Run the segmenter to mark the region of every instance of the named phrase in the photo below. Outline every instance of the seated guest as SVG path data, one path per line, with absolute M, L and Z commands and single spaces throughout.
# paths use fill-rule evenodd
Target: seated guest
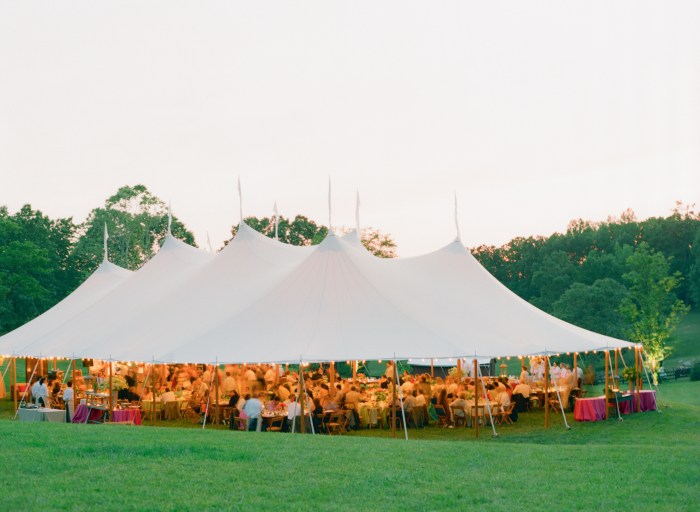
M 286 403 L 287 405 L 287 421 L 285 431 L 290 431 L 295 432 L 300 430 L 301 420 L 301 404 L 296 400 L 296 396 L 292 394 Z
M 462 393 L 457 398 L 452 401 L 450 405 L 450 409 L 454 414 L 456 418 L 466 418 L 467 414 L 467 409 L 468 405 L 466 399 L 466 394 Z
M 414 391 L 415 402 L 415 406 L 418 407 L 425 406 L 427 405 L 426 394 L 421 392 L 422 393 L 417 393 Z
M 529 398 L 531 391 L 531 390 L 530 386 L 526 383 L 520 382 L 513 390 L 513 394 L 521 394 L 524 398 Z
M 273 395 L 270 400 L 269 399 L 265 405 L 265 411 L 270 412 L 275 412 L 280 402 L 279 401 L 278 397 Z
M 170 388 L 166 388 L 166 390 L 161 397 L 161 402 L 165 403 L 168 402 L 173 402 L 177 399 L 175 394 Z

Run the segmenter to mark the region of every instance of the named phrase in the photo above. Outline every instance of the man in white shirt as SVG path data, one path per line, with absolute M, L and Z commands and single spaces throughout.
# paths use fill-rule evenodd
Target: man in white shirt
M 66 416 L 66 422 L 71 422 L 72 417 L 73 413 L 74 397 L 74 391 L 72 387 L 72 381 L 69 380 L 67 383 L 67 387 L 63 393 L 63 400 L 65 404 Z
M 236 390 L 237 384 L 236 380 L 231 376 L 231 374 L 228 370 L 225 375 L 226 375 L 222 383 L 222 389 L 225 394 L 230 394 Z
M 39 381 L 35 382 L 31 389 L 32 396 L 36 404 L 40 406 L 48 408 L 50 405 L 48 397 L 49 393 L 48 388 L 45 383 L 45 378 L 41 377 Z
M 173 402 L 177 400 L 175 393 L 168 388 L 166 388 L 166 390 L 161 397 L 161 402 L 165 403 L 168 402 Z

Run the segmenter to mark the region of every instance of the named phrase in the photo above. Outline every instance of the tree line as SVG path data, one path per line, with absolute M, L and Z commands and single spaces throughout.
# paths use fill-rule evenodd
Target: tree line
M 692 207 L 677 203 L 670 216 L 638 220 L 633 211 L 627 210 L 618 218 L 608 218 L 605 222 L 571 221 L 565 233 L 556 233 L 548 237 L 518 237 L 499 247 L 483 245 L 472 249 L 472 253 L 491 274 L 523 299 L 563 320 L 593 331 L 643 344 L 652 372 L 656 373 L 659 364 L 669 353 L 666 341 L 690 307 L 700 305 L 700 216 Z

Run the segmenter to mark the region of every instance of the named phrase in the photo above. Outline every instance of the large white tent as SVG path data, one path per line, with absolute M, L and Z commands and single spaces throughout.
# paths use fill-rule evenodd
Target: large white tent
M 516 296 L 488 273 L 458 240 L 431 254 L 412 258 L 379 259 L 364 251 L 355 233 L 342 238 L 330 234 L 319 246 L 302 248 L 289 246 L 262 236 L 243 223 L 234 241 L 215 257 L 168 237 L 160 252 L 130 279 L 63 324 L 38 336 L 12 351 L 16 355 L 77 357 L 164 362 L 220 362 L 243 363 L 425 358 L 490 357 L 568 352 L 626 347 L 632 344 L 581 329 L 544 313 Z M 9 335 L 0 340 L 0 352 L 8 352 L 6 341 Z

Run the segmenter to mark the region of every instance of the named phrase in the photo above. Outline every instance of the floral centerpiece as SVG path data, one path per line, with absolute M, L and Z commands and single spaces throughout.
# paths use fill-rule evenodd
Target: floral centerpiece
M 622 377 L 628 381 L 629 385 L 630 392 L 634 391 L 635 382 L 639 374 L 635 368 L 631 367 L 628 367 L 622 370 Z
M 112 379 L 112 390 L 115 391 L 127 389 L 128 387 L 126 380 L 123 376 L 119 375 L 113 375 L 111 381 Z M 105 378 L 98 386 L 99 389 L 105 391 L 109 389 L 109 385 L 110 381 L 109 378 Z

